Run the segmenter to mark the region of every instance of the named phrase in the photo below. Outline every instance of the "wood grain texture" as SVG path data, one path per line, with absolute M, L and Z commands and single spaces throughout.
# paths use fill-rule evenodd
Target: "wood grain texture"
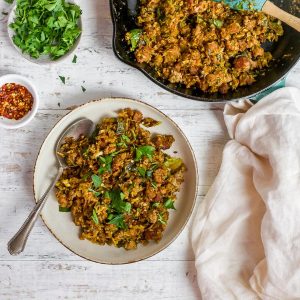
M 175 96 L 156 86 L 138 71 L 117 60 L 111 49 L 111 40 L 112 28 L 107 0 L 78 0 L 83 10 L 84 33 L 79 47 L 76 53 L 78 60 L 77 64 L 72 64 L 72 57 L 61 63 L 47 66 L 39 66 L 20 58 L 11 46 L 6 33 L 6 24 L 7 16 L 1 14 L 9 11 L 9 5 L 0 0 L 0 75 L 11 73 L 17 73 L 27 76 L 37 85 L 41 100 L 40 109 L 35 119 L 26 127 L 15 130 L 0 129 L 0 262 L 0 299 L 143 299 L 178 299 L 189 300 L 200 299 L 189 236 L 190 222 L 176 241 L 164 251 L 145 261 L 130 265 L 116 266 L 105 266 L 86 261 L 75 255 L 61 245 L 50 233 L 39 219 L 30 237 L 25 252 L 19 256 L 13 257 L 9 255 L 6 246 L 7 241 L 17 230 L 33 206 L 32 180 L 34 163 L 40 147 L 45 137 L 57 121 L 75 106 L 93 99 L 114 96 L 123 96 L 142 100 L 160 109 L 175 121 L 182 129 L 189 139 L 195 152 L 198 163 L 199 175 L 199 194 L 196 205 L 200 203 L 216 176 L 221 160 L 223 147 L 228 139 L 222 118 L 223 104 L 202 103 Z M 288 75 L 287 85 L 298 86 L 300 82 L 300 63 Z M 67 78 L 65 86 L 59 79 L 59 74 Z M 81 89 L 81 85 L 87 89 L 84 94 Z

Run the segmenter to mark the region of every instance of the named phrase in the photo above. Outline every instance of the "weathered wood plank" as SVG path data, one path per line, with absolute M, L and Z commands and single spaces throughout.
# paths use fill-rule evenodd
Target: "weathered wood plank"
M 77 262 L 60 262 L 52 261 L 20 262 L 8 261 L 6 262 L 0 262 L 0 298 L 3 299 L 78 299 L 95 299 L 108 300 L 113 299 L 132 300 L 169 299 L 188 300 L 199 299 L 200 296 L 196 281 L 196 274 L 193 262 L 146 262 L 129 265 L 113 266 L 101 265 L 85 261 Z

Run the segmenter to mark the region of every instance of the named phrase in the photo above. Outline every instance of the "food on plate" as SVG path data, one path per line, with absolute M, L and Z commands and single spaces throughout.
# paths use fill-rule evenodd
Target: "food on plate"
M 162 150 L 169 149 L 174 141 L 173 135 L 152 134 L 145 128 L 159 125 L 159 123 L 151 118 L 144 118 L 141 112 L 127 108 L 118 112 L 118 117 L 104 117 L 98 124 L 94 133 L 91 137 L 82 136 L 77 140 L 67 137 L 58 154 L 62 156 L 70 168 L 66 169 L 56 184 L 56 195 L 62 212 L 70 210 L 75 224 L 81 228 L 80 238 L 89 240 L 100 245 L 106 244 L 124 248 L 128 250 L 136 248 L 139 243 L 146 244 L 152 240 L 157 242 L 161 239 L 169 218 L 169 209 L 175 209 L 176 194 L 184 180 L 185 165 L 180 158 L 168 155 Z
M 43 55 L 48 55 L 53 60 L 57 59 L 67 53 L 73 46 L 81 33 L 81 30 L 78 24 L 81 14 L 81 10 L 79 6 L 75 4 L 69 3 L 64 0 L 17 0 L 17 4 L 15 12 L 15 17 L 14 22 L 9 25 L 14 30 L 13 43 L 25 53 L 36 59 Z
M 226 94 L 230 90 L 234 90 L 241 86 L 250 85 L 255 82 L 257 76 L 272 62 L 272 54 L 262 48 L 262 44 L 266 42 L 273 42 L 283 35 L 283 29 L 280 21 L 262 12 L 255 11 L 233 10 L 227 5 L 213 1 L 193 0 L 186 1 L 176 0 L 165 1 L 153 0 L 141 0 L 137 24 L 140 28 L 127 32 L 125 37 L 138 63 L 145 63 L 154 68 L 157 75 L 161 78 L 165 79 L 174 84 L 182 84 L 189 88 L 198 88 L 205 92 Z
M 21 85 L 14 83 L 5 83 L 0 89 L 0 116 L 9 119 L 18 120 L 24 117 L 32 108 L 34 100 L 32 95 L 27 88 Z

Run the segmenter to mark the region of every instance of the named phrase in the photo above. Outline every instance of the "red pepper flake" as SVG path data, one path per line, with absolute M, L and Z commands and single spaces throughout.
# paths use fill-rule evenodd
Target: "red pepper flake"
M 6 83 L 1 87 L 0 92 L 0 116 L 10 119 L 18 120 L 25 116 L 32 108 L 33 104 L 33 97 L 26 87 L 15 83 Z

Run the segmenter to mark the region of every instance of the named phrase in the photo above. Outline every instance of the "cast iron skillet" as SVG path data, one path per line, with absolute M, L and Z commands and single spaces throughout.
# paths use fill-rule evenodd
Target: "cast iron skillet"
M 184 97 L 196 100 L 210 102 L 220 102 L 248 97 L 250 98 L 267 89 L 272 85 L 284 77 L 292 67 L 296 64 L 300 57 L 300 34 L 295 30 L 284 24 L 284 35 L 275 43 L 269 43 L 263 46 L 269 51 L 271 51 L 275 60 L 264 74 L 266 75 L 261 75 L 253 85 L 245 87 L 241 87 L 224 95 L 219 93 L 211 94 L 203 93 L 200 89 L 194 88 L 187 88 L 179 84 L 172 84 L 167 81 L 157 77 L 153 69 L 145 64 L 140 64 L 136 62 L 133 53 L 129 53 L 129 48 L 124 38 L 126 32 L 137 27 L 135 23 L 135 18 L 138 12 L 138 0 L 110 0 L 111 13 L 114 27 L 113 40 L 113 49 L 116 56 L 125 63 L 136 68 L 142 72 L 155 83 L 168 91 Z M 295 12 L 292 5 L 292 0 L 273 0 L 274 4 L 299 17 Z

